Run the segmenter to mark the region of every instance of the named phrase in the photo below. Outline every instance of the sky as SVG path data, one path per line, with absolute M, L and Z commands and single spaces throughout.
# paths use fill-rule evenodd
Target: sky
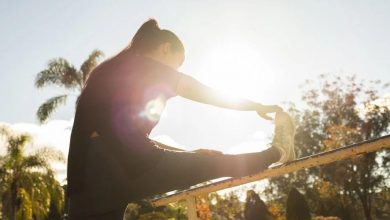
M 291 101 L 299 104 L 301 93 L 299 86 L 307 79 L 315 79 L 318 74 L 356 75 L 361 79 L 378 79 L 390 83 L 390 1 L 367 1 L 334 1 L 330 0 L 316 1 L 307 0 L 297 1 L 232 0 L 192 1 L 179 0 L 141 1 L 43 1 L 0 1 L 0 80 L 2 84 L 0 88 L 0 122 L 5 123 L 20 131 L 31 131 L 39 142 L 52 145 L 67 155 L 70 131 L 73 122 L 76 93 L 68 100 L 68 104 L 60 108 L 48 124 L 38 125 L 35 113 L 39 105 L 49 98 L 67 91 L 54 87 L 39 89 L 34 88 L 34 79 L 37 73 L 45 68 L 50 59 L 64 57 L 78 68 L 93 49 L 101 49 L 107 58 L 114 55 L 127 45 L 140 25 L 149 18 L 156 18 L 162 28 L 172 30 L 180 37 L 186 47 L 186 60 L 180 71 L 192 76 L 204 83 L 222 91 L 251 99 L 264 104 L 277 104 L 282 106 Z M 168 101 L 160 122 L 152 132 L 151 137 L 188 150 L 199 148 L 210 148 L 229 153 L 239 153 L 264 150 L 272 137 L 273 123 L 259 118 L 254 112 L 238 112 L 196 103 L 176 97 Z M 65 165 L 58 172 L 65 174 Z M 390 94 L 389 90 L 380 93 Z

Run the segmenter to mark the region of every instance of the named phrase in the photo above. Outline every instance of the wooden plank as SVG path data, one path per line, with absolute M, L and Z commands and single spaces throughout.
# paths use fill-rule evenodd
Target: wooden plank
M 217 191 L 241 185 L 252 182 L 277 176 L 303 169 L 322 165 L 350 158 L 358 155 L 376 151 L 386 148 L 390 148 L 390 135 L 388 135 L 375 139 L 351 145 L 314 155 L 306 157 L 268 169 L 260 173 L 250 176 L 238 178 L 231 178 L 226 180 L 195 188 L 152 200 L 152 204 L 155 206 L 160 206 L 181 200 L 186 198 Z
M 188 220 L 199 220 L 197 213 L 196 206 L 196 198 L 193 196 L 188 196 L 186 197 L 187 207 L 187 214 Z

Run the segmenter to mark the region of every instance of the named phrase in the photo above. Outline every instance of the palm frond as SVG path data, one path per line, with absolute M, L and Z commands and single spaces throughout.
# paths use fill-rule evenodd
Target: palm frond
M 65 104 L 67 99 L 67 95 L 61 95 L 49 99 L 39 107 L 36 114 L 39 121 L 41 123 L 45 122 L 55 111 L 61 104 Z
M 53 147 L 44 147 L 39 149 L 33 154 L 37 157 L 43 158 L 44 159 L 48 161 L 51 160 L 53 161 L 64 162 L 66 161 L 65 157 L 61 151 L 59 150 L 54 149 Z
M 17 199 L 19 208 L 16 211 L 16 218 L 14 219 L 32 219 L 33 217 L 32 203 L 31 198 L 28 192 L 23 188 L 18 188 L 17 193 Z
M 8 173 L 7 168 L 3 166 L 3 162 L 0 162 L 0 195 L 1 195 L 5 186 L 5 183 L 7 179 Z
M 49 171 L 45 176 L 45 182 L 47 182 L 49 187 L 50 187 L 51 205 L 53 205 L 53 209 L 60 213 L 64 206 L 64 189 L 61 185 L 55 178 L 54 173 L 51 171 Z
M 40 168 L 45 169 L 49 167 L 49 166 L 47 162 L 43 157 L 35 155 L 31 155 L 24 158 L 22 163 L 21 166 L 23 168 L 29 169 L 30 168 Z
M 26 189 L 27 192 L 34 197 L 32 204 L 32 208 L 34 216 L 38 219 L 46 219 L 49 209 L 50 201 L 51 185 L 47 182 L 45 177 L 46 175 L 45 173 L 37 172 L 23 172 L 20 177 L 18 183 L 20 187 Z
M 97 49 L 95 49 L 89 56 L 87 60 L 81 65 L 80 69 L 82 73 L 83 83 L 86 81 L 91 71 L 97 66 L 99 59 L 100 58 L 104 56 L 104 53 L 101 51 Z
M 13 163 L 19 163 L 21 158 L 23 157 L 24 148 L 26 144 L 27 143 L 31 140 L 31 136 L 26 134 L 17 134 L 19 135 L 11 136 L 9 137 L 7 141 L 7 154 L 14 160 Z
M 66 88 L 79 88 L 82 83 L 82 76 L 78 72 L 76 68 L 72 65 L 65 59 L 61 58 L 57 58 L 50 61 L 49 62 L 46 69 L 38 73 L 35 80 L 35 85 L 38 89 L 48 85 L 55 85 L 62 86 Z
M 10 136 L 12 133 L 12 132 L 9 126 L 5 125 L 0 125 L 0 135 L 5 136 L 6 138 Z

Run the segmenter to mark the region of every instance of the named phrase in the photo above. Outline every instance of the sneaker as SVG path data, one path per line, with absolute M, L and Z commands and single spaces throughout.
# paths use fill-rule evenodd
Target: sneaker
M 275 132 L 272 143 L 272 147 L 274 147 L 279 150 L 279 151 L 281 155 L 280 160 L 276 163 L 282 163 L 282 164 L 296 159 L 294 148 L 295 126 L 290 116 L 285 112 L 277 112 L 275 118 Z

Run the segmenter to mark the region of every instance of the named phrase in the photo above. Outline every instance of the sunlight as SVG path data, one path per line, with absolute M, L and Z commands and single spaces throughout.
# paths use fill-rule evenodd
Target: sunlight
M 158 96 L 158 97 L 149 101 L 146 105 L 144 110 L 141 114 L 146 116 L 149 120 L 154 121 L 158 121 L 164 109 L 164 99 L 162 96 Z
M 202 81 L 212 87 L 229 94 L 254 99 L 262 99 L 265 90 L 271 86 L 272 86 L 275 79 L 269 67 L 262 56 L 261 51 L 259 51 L 249 42 L 242 42 L 238 39 L 232 39 L 222 41 L 213 48 L 208 51 L 200 70 L 200 77 Z

